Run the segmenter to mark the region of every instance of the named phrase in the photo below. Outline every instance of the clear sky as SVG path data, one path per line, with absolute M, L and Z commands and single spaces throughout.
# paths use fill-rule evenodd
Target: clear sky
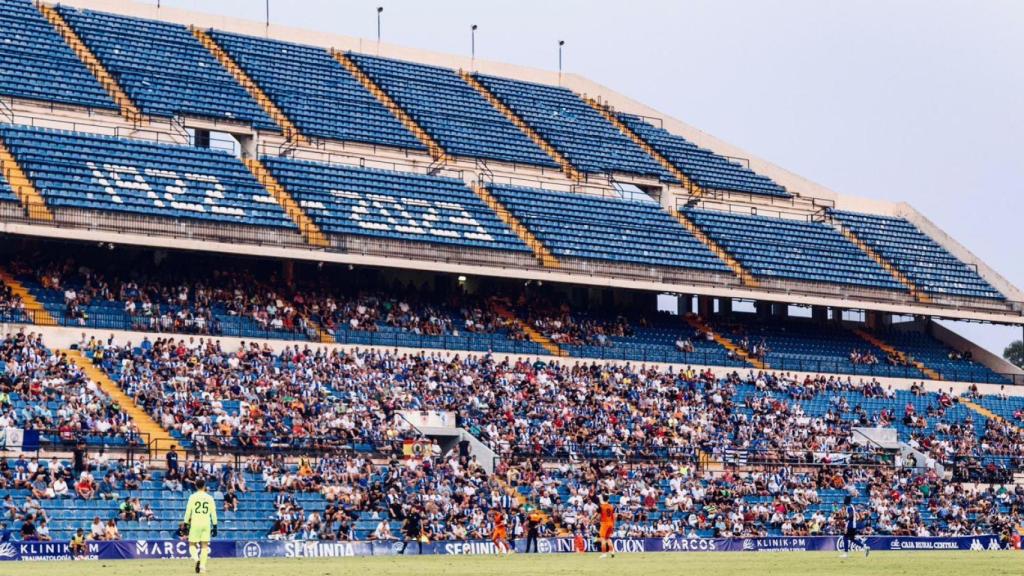
M 376 37 L 376 7 L 381 5 L 384 41 L 439 52 L 469 54 L 471 24 L 477 24 L 477 57 L 548 69 L 557 69 L 557 41 L 565 40 L 565 69 L 588 77 L 843 194 L 909 202 L 1019 287 L 1024 279 L 1024 147 L 1024 0 L 671 0 L 653 1 L 563 0 L 270 0 L 270 18 L 273 23 L 370 38 Z M 263 0 L 162 0 L 164 5 L 264 21 Z M 978 326 L 956 327 L 962 334 L 999 352 L 1021 330 Z

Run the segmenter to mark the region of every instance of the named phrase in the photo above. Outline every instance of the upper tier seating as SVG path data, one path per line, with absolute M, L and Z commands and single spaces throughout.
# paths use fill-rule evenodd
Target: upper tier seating
M 262 161 L 281 185 L 285 187 L 325 233 L 370 236 L 378 238 L 427 242 L 474 248 L 529 252 L 529 248 L 499 220 L 496 214 L 460 180 L 453 178 L 326 164 L 266 156 Z
M 558 168 L 557 164 L 520 130 L 490 104 L 451 69 L 350 53 L 349 57 L 405 110 L 449 154 L 508 162 Z
M 843 211 L 832 211 L 831 215 L 894 266 L 920 288 L 929 293 L 956 296 L 993 299 L 1004 299 L 1002 295 L 980 276 L 975 268 L 961 261 L 910 222 L 902 218 Z
M 503 204 L 549 248 L 556 257 L 597 259 L 636 264 L 690 268 L 720 272 L 730 272 L 724 263 L 656 204 L 522 187 L 493 185 L 488 188 Z
M 583 173 L 606 173 L 617 172 L 656 177 L 666 181 L 676 180 L 662 166 L 571 90 L 564 88 L 477 74 L 475 78 L 569 160 L 572 165 Z
M 296 126 L 304 136 L 381 145 L 425 151 L 426 147 L 393 115 L 323 48 L 239 35 L 213 30 L 210 35 L 252 79 Z
M 890 274 L 834 228 L 824 223 L 685 208 L 684 213 L 710 237 L 727 251 L 756 277 L 852 285 L 891 290 L 905 289 Z
M 767 177 L 758 174 L 736 162 L 716 154 L 710 150 L 701 148 L 685 139 L 647 122 L 642 117 L 619 113 L 618 117 L 624 124 L 699 186 L 706 189 L 723 190 L 786 197 L 790 196 L 785 189 Z
M 251 124 L 258 129 L 278 130 L 277 126 L 252 98 L 199 42 L 184 25 L 127 17 L 58 5 L 58 11 L 114 77 L 122 88 L 143 113 L 163 117 L 186 115 Z
M 131 213 L 138 216 L 154 216 L 291 229 L 296 228 L 273 197 L 260 185 L 240 161 L 225 152 L 184 146 L 167 145 L 101 136 L 7 125 L 0 127 L 0 135 L 51 209 L 72 208 Z
M 963 358 L 961 353 L 952 349 L 928 334 L 922 332 L 893 329 L 878 335 L 882 340 L 939 373 L 945 380 L 1004 384 L 1011 383 L 1009 379 L 993 371 L 988 367 L 967 358 Z
M 106 91 L 78 58 L 53 27 L 32 4 L 29 0 L 0 0 L 0 94 L 7 96 L 113 110 L 118 108 Z

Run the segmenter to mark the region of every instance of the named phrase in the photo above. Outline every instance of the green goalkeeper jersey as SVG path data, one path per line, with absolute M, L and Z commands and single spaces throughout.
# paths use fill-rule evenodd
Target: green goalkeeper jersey
M 191 525 L 193 528 L 200 527 L 209 527 L 218 523 L 215 500 L 210 494 L 205 491 L 196 491 L 189 498 L 187 504 L 184 518 L 184 522 Z

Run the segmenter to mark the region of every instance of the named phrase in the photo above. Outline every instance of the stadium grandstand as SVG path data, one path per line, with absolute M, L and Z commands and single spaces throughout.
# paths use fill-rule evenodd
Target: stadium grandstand
M 63 3 L 0 0 L 0 430 L 4 434 L 0 473 L 4 539 L 70 541 L 80 528 L 93 541 L 175 541 L 187 495 L 203 480 L 222 508 L 219 541 L 407 541 L 412 517 L 431 541 L 487 541 L 495 529 L 494 509 L 510 512 L 512 537 L 596 535 L 596 498 L 606 494 L 618 513 L 616 537 L 712 539 L 839 535 L 845 527 L 844 498 L 863 511 L 865 534 L 918 538 L 996 535 L 1003 544 L 1020 537 L 1024 520 L 1024 371 L 953 332 L 942 320 L 1024 327 L 1024 293 L 910 205 L 839 195 L 585 78 L 381 45 L 370 54 L 359 41 L 129 3 L 79 0 Z

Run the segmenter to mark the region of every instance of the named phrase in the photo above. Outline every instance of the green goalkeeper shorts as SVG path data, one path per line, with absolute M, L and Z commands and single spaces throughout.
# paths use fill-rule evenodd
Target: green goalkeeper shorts
M 189 531 L 188 540 L 191 543 L 206 542 L 210 542 L 211 538 L 211 529 L 210 525 L 202 525 L 192 524 Z

